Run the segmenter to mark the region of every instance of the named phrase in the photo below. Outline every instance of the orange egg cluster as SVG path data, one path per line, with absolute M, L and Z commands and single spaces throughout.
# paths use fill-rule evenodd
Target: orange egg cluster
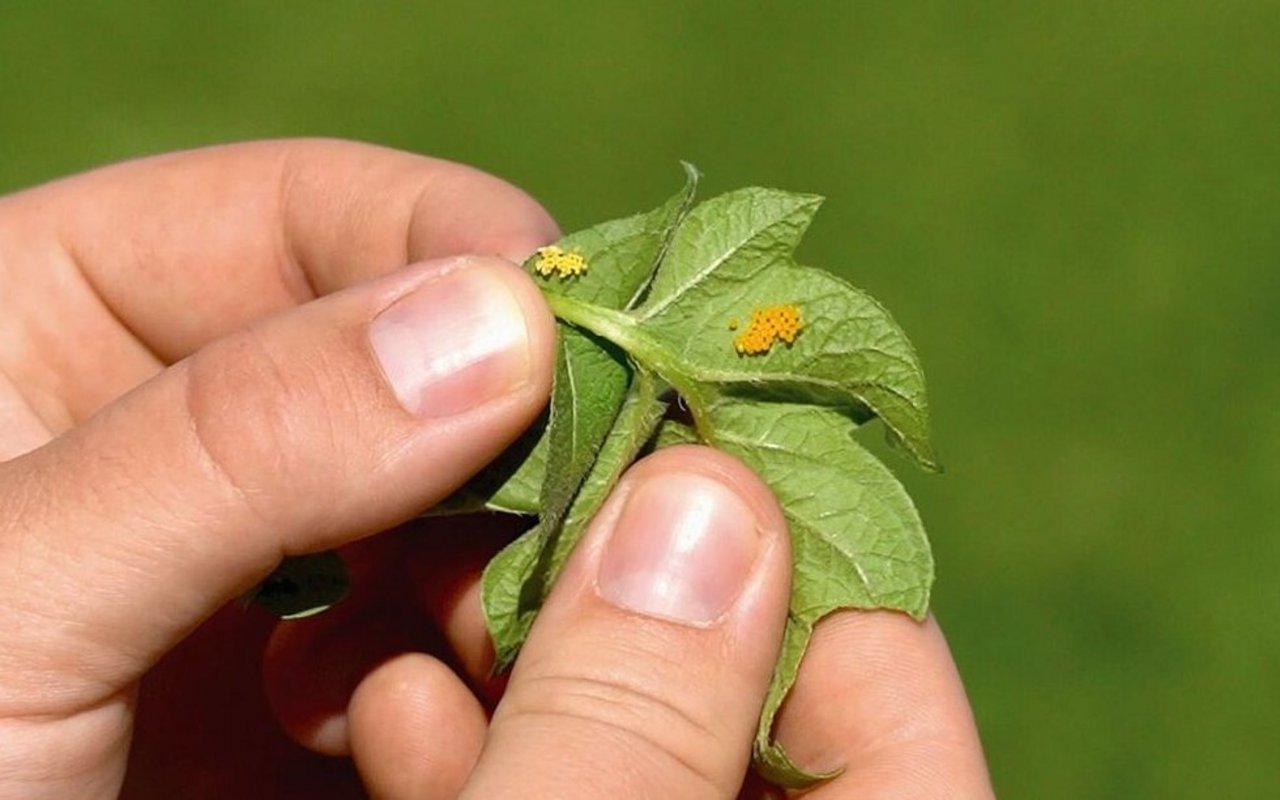
M 587 270 L 588 266 L 585 259 L 579 250 L 575 249 L 568 251 L 554 245 L 539 248 L 537 252 L 538 258 L 534 265 L 534 270 L 541 275 L 549 277 L 553 275 L 563 278 L 581 275 Z
M 776 342 L 781 341 L 789 345 L 793 343 L 804 326 L 797 307 L 793 304 L 785 304 L 754 309 L 749 322 L 744 330 L 735 336 L 733 342 L 735 350 L 740 354 L 749 355 L 760 355 L 768 352 Z

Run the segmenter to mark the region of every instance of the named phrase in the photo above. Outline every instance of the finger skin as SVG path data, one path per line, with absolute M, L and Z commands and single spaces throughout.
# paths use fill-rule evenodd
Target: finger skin
M 493 675 L 494 650 L 484 617 L 481 602 L 483 572 L 490 560 L 507 544 L 530 528 L 531 520 L 511 515 L 477 514 L 462 517 L 428 518 L 415 522 L 406 557 L 417 606 L 443 634 L 465 677 L 486 703 L 495 705 L 506 683 L 507 673 Z
M 43 421 L 36 415 L 16 385 L 0 371 L 0 462 L 16 457 L 32 450 L 47 442 L 52 437 Z
M 454 800 L 468 778 L 483 745 L 487 724 L 483 708 L 459 677 L 444 664 L 423 654 L 409 653 L 380 665 L 361 682 L 353 697 L 349 711 L 353 755 L 371 797 L 381 800 Z
M 464 165 L 356 142 L 318 139 L 295 139 L 225 145 L 129 161 L 0 198 L 0 298 L 4 298 L 6 331 L 0 342 L 0 370 L 22 388 L 29 403 L 55 434 L 67 429 L 159 370 L 227 333 L 305 301 L 390 272 L 413 262 L 469 253 L 519 260 L 559 235 L 554 222 L 530 196 L 506 182 Z
M 55 659 L 88 647 L 110 663 L 96 664 L 107 686 L 132 678 L 195 623 L 266 573 L 282 554 L 323 549 L 396 522 L 438 499 L 499 452 L 538 412 L 548 392 L 553 326 L 536 288 L 514 267 L 479 260 L 472 266 L 512 291 L 530 324 L 531 380 L 522 388 L 464 415 L 426 420 L 412 416 L 396 402 L 370 355 L 365 330 L 376 313 L 451 266 L 431 265 L 319 301 L 199 352 L 74 432 L 27 456 L 0 465 L 0 498 L 7 509 L 0 549 L 8 563 L 26 567 L 0 590 L 17 645 L 5 651 L 29 659 L 17 622 L 52 607 L 73 627 L 62 642 L 42 641 L 43 658 Z M 23 673 L 39 686 L 40 663 L 27 660 Z
M 366 797 L 358 776 L 346 760 L 322 756 L 293 744 L 275 723 L 262 695 L 259 656 L 275 621 L 268 615 L 233 604 L 224 608 L 167 654 L 140 684 L 134 734 L 128 749 L 128 767 L 119 796 L 122 800 L 258 798 L 305 798 L 309 800 L 355 800 Z M 49 796 L 55 800 L 93 796 L 74 786 Z M 46 727 L 66 742 L 71 739 L 65 726 L 51 724 Z M 28 788 L 18 795 L 24 800 L 37 795 Z M 72 762 L 78 769 L 85 766 L 77 760 Z
M 463 798 L 554 797 L 562 798 L 735 797 L 746 771 L 752 737 L 780 643 L 789 589 L 789 552 L 785 524 L 770 491 L 749 470 L 725 454 L 701 447 L 665 449 L 632 467 L 597 516 L 556 585 L 516 663 L 508 689 L 496 711 L 484 752 Z M 684 525 L 723 514 L 725 505 L 709 512 L 702 499 L 709 481 L 736 497 L 754 521 L 755 555 L 731 606 L 708 622 L 688 623 L 663 611 L 636 611 L 637 590 L 628 581 L 645 573 L 614 573 L 619 558 L 641 562 L 628 549 L 638 540 L 620 533 L 628 519 L 644 523 L 636 532 L 666 541 L 669 531 L 660 530 L 670 509 L 683 505 L 690 516 L 678 518 L 675 552 L 683 553 Z M 718 596 L 723 586 L 700 582 L 702 577 L 718 577 L 716 559 L 736 563 L 737 552 L 717 547 L 717 551 L 690 550 L 686 560 L 699 562 L 693 584 Z
M 496 702 L 506 678 L 490 679 L 493 651 L 479 605 L 479 579 L 486 564 L 499 549 L 530 523 L 510 515 L 478 514 L 463 516 L 417 518 L 393 530 L 342 548 L 351 591 L 335 608 L 314 617 L 280 622 L 271 637 L 262 658 L 264 689 L 276 719 L 295 741 L 310 749 L 332 755 L 348 755 L 348 707 L 355 684 L 374 665 L 402 652 L 423 652 L 452 666 L 489 709 Z
M 813 800 L 853 797 L 900 798 L 943 797 L 958 800 L 985 800 L 994 798 L 973 717 L 959 676 L 940 628 L 932 616 L 922 624 L 896 612 L 841 611 L 824 619 L 818 625 L 792 691 L 777 718 L 775 733 L 788 754 L 800 765 L 817 772 L 842 769 L 840 776 L 802 795 Z
M 819 623 L 792 693 L 780 712 L 775 730 L 787 752 L 812 771 L 842 770 L 838 777 L 804 792 L 786 792 L 757 780 L 744 789 L 741 798 L 803 796 L 818 799 L 869 796 L 984 798 L 993 796 L 980 743 L 964 690 L 937 622 L 931 617 L 922 625 L 899 613 L 843 611 L 831 615 Z M 464 543 L 442 529 L 442 520 L 432 522 L 415 540 L 411 566 L 421 577 L 416 583 L 425 595 L 424 607 L 448 636 L 453 650 L 463 655 L 470 678 L 482 685 L 492 662 L 492 651 L 479 603 L 479 577 L 485 561 L 512 535 L 509 531 L 490 542 L 469 535 Z M 464 547 L 466 569 L 458 567 L 444 555 L 452 548 Z
M 493 457 L 536 417 L 549 392 L 554 327 L 538 290 L 520 271 L 503 261 L 480 259 L 424 265 L 316 302 L 210 346 L 150 382 L 83 426 L 28 455 L 0 464 L 0 562 L 9 565 L 8 579 L 0 585 L 0 667 L 0 714 L 53 714 L 85 708 L 133 680 L 197 623 L 265 575 L 282 555 L 326 549 L 401 521 L 443 496 Z M 512 293 L 528 326 L 529 379 L 516 390 L 461 414 L 435 418 L 417 417 L 400 405 L 371 356 L 365 329 L 378 313 L 420 286 L 429 287 L 449 269 L 470 270 Z M 73 664 L 75 681 L 64 679 Z
M 439 636 L 414 608 L 396 598 L 385 600 L 348 596 L 336 608 L 316 617 L 281 622 L 274 631 L 262 657 L 262 683 L 275 719 L 295 741 L 314 751 L 335 757 L 351 754 L 349 707 L 353 692 L 367 674 L 388 659 L 404 653 L 444 651 Z M 353 596 L 365 587 L 355 586 Z

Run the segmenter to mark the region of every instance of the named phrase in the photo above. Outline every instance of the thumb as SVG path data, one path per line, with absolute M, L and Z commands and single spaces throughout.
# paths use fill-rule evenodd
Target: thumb
M 463 798 L 552 797 L 564 798 L 736 797 L 748 765 L 753 735 L 779 648 L 788 605 L 789 553 L 785 524 L 770 491 L 744 466 L 724 454 L 704 448 L 680 447 L 661 451 L 633 467 L 604 506 L 540 614 L 493 720 L 487 742 Z
M 490 460 L 530 424 L 547 400 L 555 329 L 536 287 L 515 267 L 498 259 L 477 257 L 422 264 L 313 302 L 210 344 L 47 446 L 0 465 L 0 642 L 0 715 L 57 715 L 87 707 L 129 684 L 201 620 L 264 577 L 283 556 L 323 550 L 405 520 L 444 496 Z

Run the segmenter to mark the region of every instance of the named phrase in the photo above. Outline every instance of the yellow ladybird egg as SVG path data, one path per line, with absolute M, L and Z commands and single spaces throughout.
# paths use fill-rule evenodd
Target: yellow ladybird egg
M 734 338 L 733 345 L 736 352 L 743 355 L 762 355 L 768 352 L 776 342 L 781 341 L 791 346 L 804 326 L 797 308 L 793 303 L 754 309 L 746 328 Z M 730 330 L 736 329 L 736 320 L 730 320 Z
M 538 256 L 533 267 L 536 272 L 545 277 L 554 277 L 565 278 L 579 276 L 587 271 L 588 267 L 585 258 L 577 248 L 567 252 L 555 244 L 540 248 L 536 251 Z

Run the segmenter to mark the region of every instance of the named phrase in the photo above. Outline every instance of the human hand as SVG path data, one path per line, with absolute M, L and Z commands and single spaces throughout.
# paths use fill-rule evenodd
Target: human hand
M 984 800 L 993 796 L 968 702 L 940 629 L 932 618 L 922 624 L 895 612 L 839 612 L 821 620 L 775 731 L 790 756 L 813 772 L 843 771 L 807 791 L 785 792 L 745 773 L 752 738 L 779 645 L 788 599 L 791 554 L 784 519 L 769 489 L 737 461 L 715 450 L 685 446 L 661 450 L 631 468 L 590 527 L 535 624 L 503 694 L 485 685 L 498 704 L 487 737 L 477 710 L 466 727 L 427 715 L 382 735 L 419 743 L 434 730 L 438 743 L 382 761 L 367 773 L 381 798 L 453 797 L 425 778 L 432 753 L 464 754 L 461 764 L 437 764 L 433 777 L 464 788 L 462 797 L 598 797 L 815 798 L 936 798 Z M 476 599 L 480 568 L 493 549 L 480 542 L 462 559 L 473 564 L 444 591 L 424 574 L 429 607 L 472 680 L 482 684 L 493 656 Z M 368 704 L 358 691 L 351 712 L 352 730 L 371 729 L 392 715 L 391 692 Z M 631 591 L 660 588 L 651 613 Z M 669 569 L 653 569 L 644 562 L 661 553 Z M 404 692 L 423 706 L 433 701 L 421 690 Z
M 0 797 L 110 797 L 119 786 L 136 720 L 126 795 L 360 797 L 360 783 L 344 762 L 317 758 L 279 736 L 271 711 L 299 742 L 318 752 L 351 754 L 375 796 L 507 796 L 728 796 L 737 787 L 785 611 L 786 539 L 769 491 L 730 458 L 696 448 L 666 450 L 632 470 L 597 521 L 535 629 L 490 728 L 482 704 L 501 691 L 483 680 L 490 657 L 476 599 L 477 570 L 503 539 L 501 532 L 435 521 L 349 545 L 354 595 L 320 619 L 282 625 L 226 604 L 268 572 L 282 553 L 309 552 L 343 544 L 412 517 L 486 463 L 531 421 L 547 398 L 552 322 L 525 278 L 492 259 L 439 260 L 456 253 L 493 253 L 518 258 L 556 234 L 544 212 L 512 187 L 461 167 L 343 142 L 284 142 L 213 149 L 123 165 L 0 200 L 0 311 L 6 320 L 0 369 L 0 566 Z M 825 620 L 777 729 L 788 749 L 807 767 L 851 766 L 814 797 L 860 788 L 909 796 L 984 797 L 985 773 L 962 692 L 937 629 L 874 613 Z M 658 619 L 638 612 L 637 558 L 611 530 L 628 496 L 649 498 L 636 513 L 677 515 L 700 496 L 718 519 L 737 520 L 739 559 L 718 546 L 701 586 L 734 595 L 723 615 L 691 625 L 676 621 L 669 596 Z M 419 356 L 405 370 L 378 365 L 376 356 L 411 351 L 475 355 L 432 373 Z M 457 671 L 424 655 L 396 655 L 405 650 L 443 653 Z M 467 309 L 475 303 L 495 311 L 482 325 Z M 427 320 L 427 332 L 407 333 L 409 320 Z
M 494 457 L 533 420 L 547 400 L 554 325 L 534 285 L 512 266 L 491 256 L 451 261 L 459 252 L 521 257 L 558 234 L 547 213 L 517 189 L 468 168 L 362 145 L 316 141 L 261 143 L 196 151 L 123 164 L 0 199 L 0 638 L 0 797 L 82 798 L 114 795 L 122 779 L 134 725 L 139 681 L 145 676 L 129 793 L 153 796 L 353 796 L 359 781 L 288 741 L 271 718 L 258 675 L 265 645 L 281 660 L 266 615 L 226 605 L 266 575 L 283 555 L 331 548 L 411 518 Z M 323 678 L 337 667 L 320 657 L 314 671 Z

